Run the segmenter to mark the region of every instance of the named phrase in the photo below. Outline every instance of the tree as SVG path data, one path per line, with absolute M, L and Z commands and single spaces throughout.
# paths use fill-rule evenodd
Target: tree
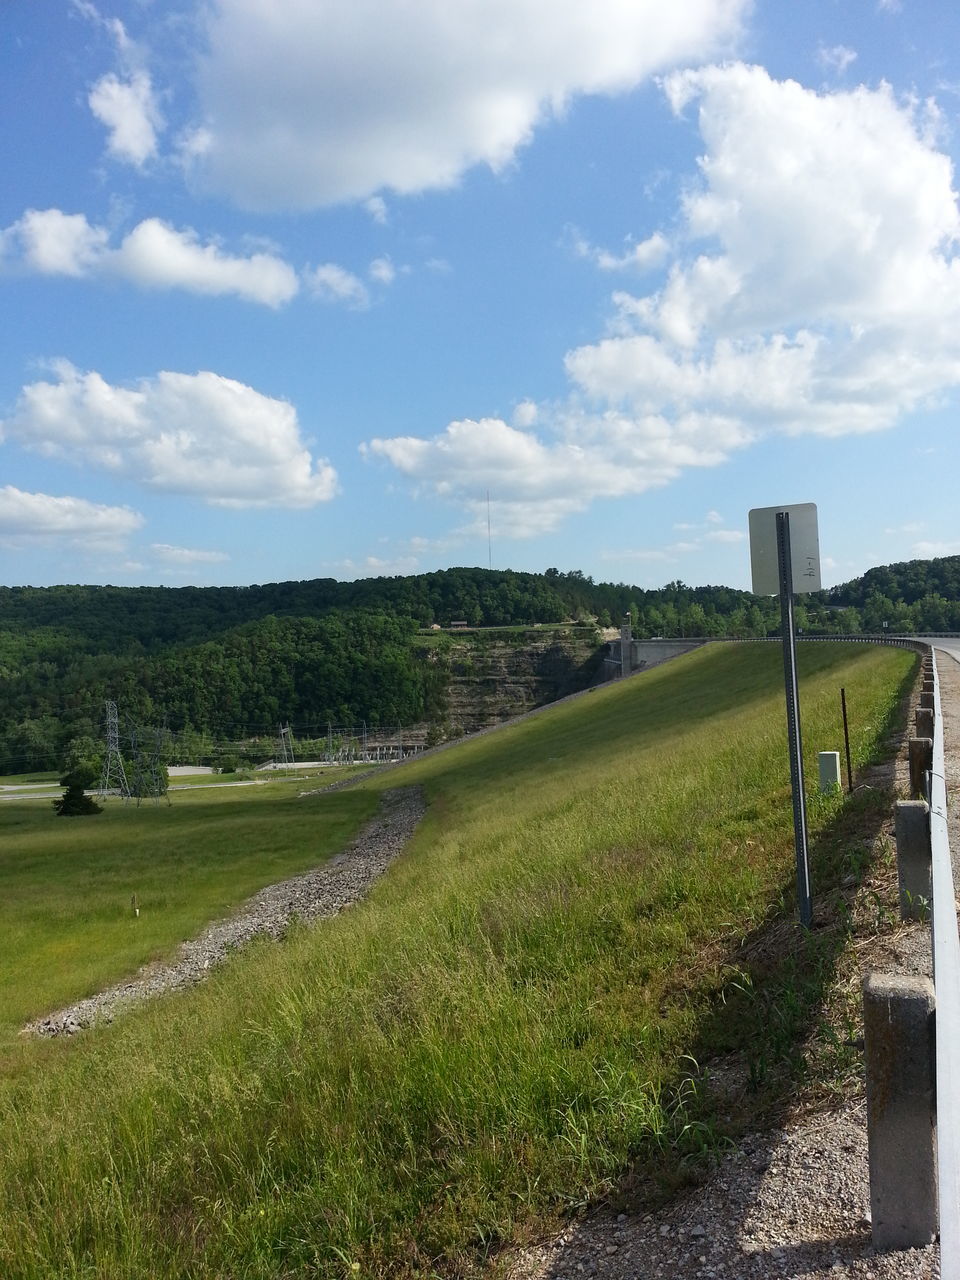
M 60 784 L 66 788 L 63 796 L 53 801 L 54 809 L 59 816 L 86 816 L 101 813 L 102 809 L 86 791 L 97 779 L 96 772 L 87 764 L 82 763 L 60 778 Z

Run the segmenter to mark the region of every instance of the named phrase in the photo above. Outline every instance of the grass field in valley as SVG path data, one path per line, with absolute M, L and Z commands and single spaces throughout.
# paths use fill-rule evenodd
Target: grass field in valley
M 723 1124 L 691 1082 L 691 1056 L 736 1047 L 752 1030 L 750 1013 L 721 1015 L 741 941 L 791 904 L 792 836 L 779 648 L 716 645 L 503 730 L 397 769 L 349 796 L 416 781 L 425 787 L 430 811 L 408 851 L 363 905 L 283 943 L 254 947 L 194 992 L 165 999 L 67 1044 L 21 1045 L 0 1085 L 0 1275 L 115 1278 L 466 1275 L 487 1247 L 515 1237 L 549 1216 L 650 1176 L 676 1177 L 684 1161 L 723 1139 Z M 800 649 L 804 732 L 807 753 L 840 747 L 839 686 L 846 687 L 857 763 L 875 757 L 893 724 L 916 658 L 894 649 L 811 644 Z M 812 804 L 815 889 L 829 892 L 845 871 L 843 832 L 878 818 L 882 792 Z M 342 794 L 285 802 L 268 826 L 250 828 L 250 841 L 284 840 L 286 823 L 321 822 L 345 800 Z M 130 811 L 130 824 L 175 823 L 175 810 Z M 232 846 L 240 858 L 246 841 L 240 795 Z M 815 930 L 803 946 L 825 946 Z
M 8 1048 L 23 1022 L 95 992 L 135 971 L 143 963 L 170 953 L 179 942 L 198 933 L 209 920 L 227 914 L 262 886 L 308 869 L 338 851 L 376 807 L 375 797 L 365 792 L 338 792 L 328 798 L 321 812 L 295 800 L 299 783 L 275 782 L 256 787 L 177 792 L 171 805 L 126 805 L 112 797 L 96 817 L 59 819 L 47 800 L 4 800 L 0 812 L 0 1048 Z M 131 907 L 134 894 L 141 910 L 138 918 Z

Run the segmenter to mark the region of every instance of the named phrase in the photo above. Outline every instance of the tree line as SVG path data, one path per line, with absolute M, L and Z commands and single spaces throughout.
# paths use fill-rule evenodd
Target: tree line
M 61 768 L 72 739 L 100 737 L 104 701 L 110 698 L 143 724 L 165 724 L 175 733 L 239 738 L 270 734 L 281 720 L 297 721 L 304 733 L 322 735 L 327 724 L 407 725 L 442 720 L 448 671 L 443 647 L 423 644 L 420 629 L 460 622 L 475 627 L 518 627 L 575 621 L 615 627 L 629 614 L 635 636 L 761 637 L 777 633 L 778 600 L 723 586 L 690 587 L 678 580 L 652 591 L 623 583 L 598 583 L 581 572 L 549 569 L 543 574 L 463 568 L 342 583 L 329 579 L 237 587 L 184 588 L 90 586 L 0 587 L 0 774 Z M 796 626 L 809 635 L 960 630 L 960 556 L 882 566 L 829 591 L 799 598 Z

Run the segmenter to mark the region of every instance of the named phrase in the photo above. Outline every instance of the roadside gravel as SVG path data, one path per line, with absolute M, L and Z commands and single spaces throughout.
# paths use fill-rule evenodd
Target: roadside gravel
M 809 1099 L 779 1130 L 746 1136 L 696 1190 L 681 1195 L 656 1211 L 614 1214 L 605 1210 L 572 1225 L 554 1238 L 497 1259 L 491 1273 L 506 1280 L 745 1280 L 928 1280 L 939 1275 L 939 1246 L 878 1254 L 872 1249 L 865 1105 L 861 1088 L 842 1105 L 811 1110 Z M 861 975 L 868 971 L 932 973 L 929 926 L 910 924 L 878 938 L 858 936 L 843 979 L 857 999 Z M 942 652 L 938 657 L 948 779 L 960 777 L 960 665 Z M 950 791 L 951 843 L 956 871 L 960 846 L 960 787 Z M 883 780 L 907 795 L 905 753 L 900 751 L 893 776 Z M 893 814 L 884 835 L 892 840 Z
M 147 964 L 134 978 L 25 1026 L 24 1033 L 45 1036 L 70 1035 L 97 1022 L 110 1022 L 130 1004 L 196 984 L 233 951 L 259 935 L 281 937 L 293 917 L 308 921 L 334 915 L 363 897 L 411 837 L 426 809 L 421 788 L 413 787 L 384 792 L 380 810 L 348 848 L 323 865 L 308 872 L 267 887 L 250 899 L 235 916 L 212 923 L 198 938 L 183 943 L 171 964 Z

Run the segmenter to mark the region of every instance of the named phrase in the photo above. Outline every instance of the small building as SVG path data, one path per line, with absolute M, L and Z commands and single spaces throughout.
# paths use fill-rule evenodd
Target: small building
M 457 620 L 455 621 L 451 621 L 450 626 L 451 629 L 467 629 L 468 625 L 467 620 Z

